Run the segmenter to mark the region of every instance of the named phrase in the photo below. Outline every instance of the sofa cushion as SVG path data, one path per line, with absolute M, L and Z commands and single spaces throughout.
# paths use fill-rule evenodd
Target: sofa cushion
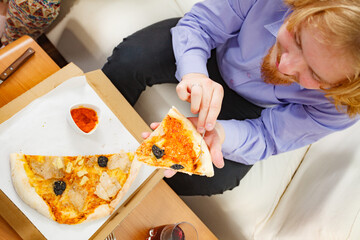
M 286 240 L 297 239 L 315 239 L 319 240 L 338 239 L 360 239 L 360 219 L 359 215 L 360 209 L 360 150 L 359 146 L 360 126 L 360 122 L 343 131 L 332 134 L 315 143 L 311 146 L 302 163 L 276 208 L 271 217 L 267 219 L 261 230 L 256 233 L 256 239 L 282 239 Z
M 126 37 L 146 26 L 168 18 L 180 17 L 184 14 L 179 7 L 175 0 L 143 0 L 129 1 L 125 0 L 111 1 L 98 1 L 79 0 L 75 1 L 62 1 L 61 10 L 59 16 L 46 34 L 48 38 L 65 58 L 69 62 L 73 62 L 81 68 L 85 72 L 101 68 L 105 64 L 106 60 L 111 54 L 113 49 Z

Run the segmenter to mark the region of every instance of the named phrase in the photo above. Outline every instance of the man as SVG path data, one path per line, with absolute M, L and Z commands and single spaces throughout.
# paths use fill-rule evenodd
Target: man
M 147 85 L 180 81 L 177 87 L 177 93 L 180 99 L 191 102 L 191 112 L 199 114 L 197 118 L 192 120 L 200 133 L 206 130 L 205 140 L 209 147 L 214 165 L 217 167 L 213 178 L 177 174 L 166 181 L 178 194 L 187 195 L 201 194 L 206 195 L 216 194 L 235 187 L 254 163 L 269 156 L 308 145 L 333 132 L 347 128 L 357 121 L 360 110 L 360 8 L 360 0 L 284 0 L 228 0 L 208 0 L 197 4 L 177 24 L 177 19 L 160 22 L 136 33 L 123 41 L 115 50 L 103 68 L 105 73 L 131 104 L 135 104 L 138 97 Z M 169 170 L 165 175 L 171 177 L 175 173 Z M 172 46 L 168 32 L 171 27 Z

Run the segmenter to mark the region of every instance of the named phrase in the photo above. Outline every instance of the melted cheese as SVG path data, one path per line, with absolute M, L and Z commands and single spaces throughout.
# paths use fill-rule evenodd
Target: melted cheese
M 34 172 L 29 161 L 34 161 L 34 157 L 38 163 L 45 163 L 44 157 L 40 156 L 25 156 L 25 170 L 29 179 L 30 184 L 34 187 L 38 195 L 47 203 L 55 221 L 65 224 L 78 224 L 85 220 L 89 215 L 93 213 L 95 209 L 101 205 L 110 203 L 121 189 L 128 177 L 128 168 L 125 172 L 121 168 L 109 169 L 106 167 L 100 167 L 97 164 L 89 163 L 94 161 L 93 156 L 77 157 L 62 157 L 62 165 L 58 163 L 58 157 L 53 157 L 55 167 L 61 167 L 63 177 L 46 179 Z M 103 174 L 109 175 L 113 182 L 109 185 L 107 185 L 110 197 L 105 200 L 99 197 L 95 194 L 96 188 L 100 183 L 100 179 Z M 53 188 L 54 181 L 64 181 L 66 184 L 66 190 L 59 196 L 55 195 Z M 129 154 L 131 162 L 133 160 L 133 156 Z M 103 155 L 109 158 L 115 154 L 110 155 Z M 111 184 L 117 185 L 112 189 Z

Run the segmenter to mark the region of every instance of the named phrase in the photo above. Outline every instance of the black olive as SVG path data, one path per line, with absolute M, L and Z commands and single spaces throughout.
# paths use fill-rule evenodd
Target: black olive
M 174 164 L 170 167 L 175 170 L 179 170 L 184 168 L 185 167 L 180 164 Z
M 101 167 L 106 167 L 108 162 L 108 158 L 104 156 L 99 156 L 98 159 L 98 165 Z
M 161 158 L 164 154 L 164 150 L 159 148 L 158 146 L 154 145 L 152 147 L 152 151 L 155 156 L 157 159 Z
M 63 181 L 56 181 L 55 183 L 54 181 L 53 188 L 54 192 L 56 195 L 60 195 L 65 191 L 66 187 L 66 183 Z

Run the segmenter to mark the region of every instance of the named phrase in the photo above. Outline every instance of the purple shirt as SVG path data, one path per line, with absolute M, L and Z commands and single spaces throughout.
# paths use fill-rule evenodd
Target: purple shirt
M 211 49 L 216 48 L 218 65 L 223 78 L 229 87 L 248 100 L 260 106 L 272 106 L 263 110 L 260 118 L 242 121 L 236 120 L 217 120 L 224 126 L 226 137 L 222 147 L 224 158 L 247 164 L 252 164 L 269 156 L 308 145 L 333 132 L 344 129 L 355 123 L 358 118 L 350 119 L 347 114 L 338 112 L 335 107 L 324 95 L 321 91 L 306 89 L 297 84 L 293 84 L 289 86 L 277 86 L 265 83 L 261 78 L 260 70 L 262 59 L 276 40 L 277 33 L 290 11 L 281 0 L 209 0 L 196 4 L 179 22 L 171 31 L 173 38 L 173 44 L 177 65 L 176 78 L 181 81 L 182 76 L 188 73 L 202 73 L 208 75 L 206 64 L 207 60 L 210 56 Z

